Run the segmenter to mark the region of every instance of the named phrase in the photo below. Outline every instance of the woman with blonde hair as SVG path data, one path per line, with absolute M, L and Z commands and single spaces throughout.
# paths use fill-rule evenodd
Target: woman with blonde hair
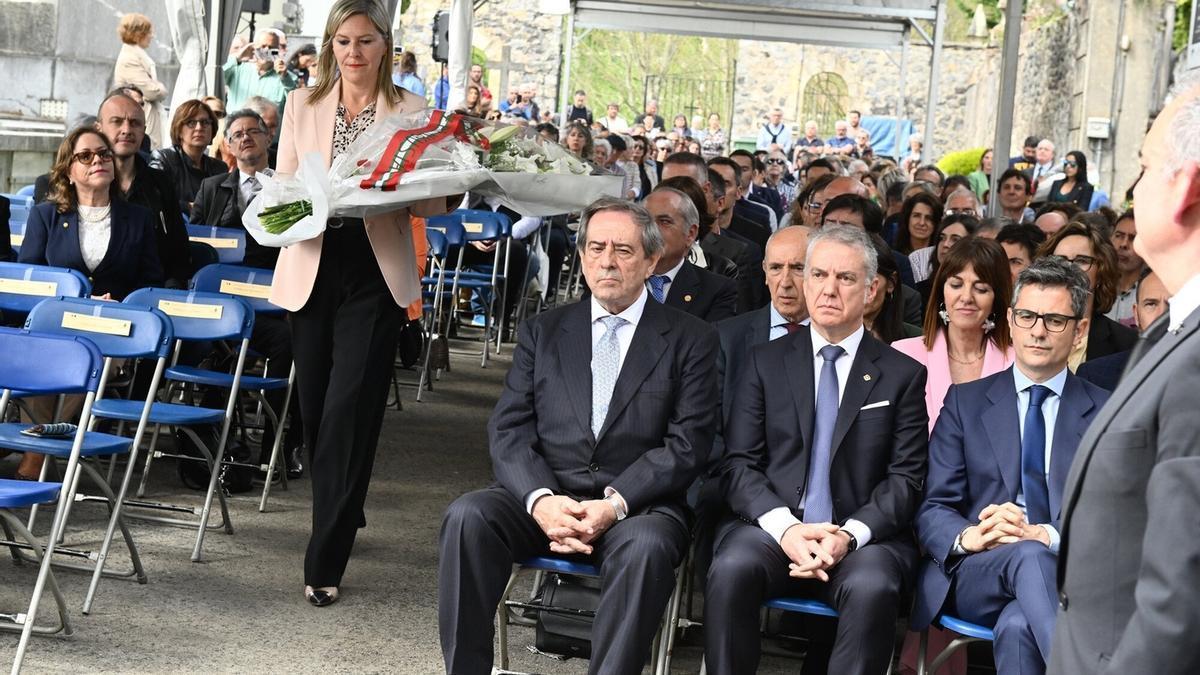
M 330 218 L 323 235 L 286 247 L 280 252 L 270 300 L 290 313 L 299 402 L 312 469 L 313 525 L 304 563 L 305 599 L 318 608 L 335 602 L 359 527 L 365 526 L 364 508 L 405 307 L 421 296 L 410 215 L 424 217 L 446 213 L 462 200 L 458 197 L 432 199 L 364 218 Z M 276 173 L 294 175 L 303 156 L 318 152 L 326 167 L 378 119 L 393 114 L 415 112 L 427 107 L 425 100 L 393 85 L 391 17 L 377 0 L 337 0 L 329 12 L 319 54 L 317 86 L 289 92 L 280 136 Z
M 147 16 L 137 13 L 129 13 L 122 16 L 118 26 L 118 33 L 123 44 L 115 64 L 113 78 L 114 89 L 129 86 L 136 86 L 143 95 L 143 105 L 146 121 L 146 137 L 150 139 L 152 150 L 169 145 L 163 122 L 163 103 L 168 94 L 167 87 L 157 79 L 156 66 L 146 50 L 151 43 L 154 33 L 153 24 Z

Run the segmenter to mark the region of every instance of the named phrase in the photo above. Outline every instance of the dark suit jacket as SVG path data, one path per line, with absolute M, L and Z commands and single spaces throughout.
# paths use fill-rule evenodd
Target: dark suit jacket
M 768 212 L 769 206 L 761 202 L 751 200 L 746 198 L 743 198 L 734 203 L 734 215 L 745 219 L 769 231 L 770 227 L 770 216 Z
M 728 232 L 719 235 L 709 232 L 700 241 L 701 248 L 707 254 L 711 252 L 730 259 L 737 265 L 738 271 L 737 285 L 738 289 L 738 312 L 744 312 L 761 307 L 766 303 L 761 298 L 767 295 L 765 284 L 765 274 L 762 267 L 763 259 L 762 251 L 756 251 L 752 244 Z
M 744 369 L 750 361 L 750 355 L 753 349 L 770 341 L 770 307 L 768 306 L 727 319 L 716 324 L 720 345 L 717 362 L 718 384 L 721 394 L 722 419 L 725 412 L 732 408 L 733 395 Z
M 1088 343 L 1086 353 L 1086 361 L 1106 356 L 1131 349 L 1137 341 L 1137 332 L 1133 329 L 1118 323 L 1101 314 L 1093 314 L 1088 333 Z
M 238 205 L 238 186 L 242 178 L 240 172 L 236 168 L 229 173 L 205 179 L 201 184 L 190 215 L 191 222 L 197 224 L 244 229 L 241 219 L 242 213 Z M 279 253 L 279 248 L 262 246 L 251 235 L 247 234 L 244 264 L 251 267 L 274 269 Z
M 754 186 L 747 199 L 763 205 L 774 211 L 777 218 L 782 218 L 787 206 L 784 202 L 781 194 L 778 189 L 765 185 L 759 186 Z
M 14 261 L 16 257 L 15 253 L 11 247 L 11 233 L 9 223 L 11 216 L 10 203 L 7 198 L 0 196 L 0 261 Z
M 1079 377 L 1109 392 L 1114 391 L 1129 360 L 1131 351 L 1123 351 L 1115 354 L 1111 354 L 1094 360 L 1088 360 L 1079 366 L 1075 374 Z
M 151 213 L 144 208 L 114 199 L 111 209 L 111 238 L 106 254 L 94 271 L 88 271 L 80 251 L 78 212 L 58 214 L 53 203 L 38 204 L 31 211 L 19 257 L 19 262 L 76 269 L 89 278 L 94 296 L 110 293 L 114 299 L 121 300 L 129 293 L 140 288 L 163 285 L 163 273 L 158 257 Z
M 917 536 L 926 554 L 922 564 L 912 620 L 914 630 L 925 628 L 940 612 L 951 586 L 951 577 L 963 557 L 950 555 L 956 538 L 965 528 L 978 522 L 977 515 L 990 504 L 1015 503 L 1021 486 L 1021 442 L 1017 394 L 1012 367 L 970 383 L 950 386 L 929 444 L 929 469 L 925 495 L 916 519 Z M 1081 437 L 1108 397 L 1108 392 L 1068 373 L 1053 429 L 1048 484 L 1052 527 L 1060 529 L 1062 489 Z
M 730 224 L 725 233 L 732 232 L 748 241 L 752 242 L 756 246 L 760 252 L 765 252 L 766 243 L 771 234 L 770 230 L 734 213 L 732 217 Z
M 925 403 L 926 372 L 918 363 L 865 333 L 853 362 L 833 433 L 830 477 L 835 522 L 842 523 L 851 517 L 870 527 L 873 545 L 899 546 L 901 559 L 917 557 L 910 532 L 926 473 L 928 425 Z M 735 514 L 751 522 L 776 507 L 786 507 L 796 513 L 800 494 L 806 482 L 814 425 L 815 399 L 812 342 L 808 328 L 753 349 L 729 410 L 725 411 L 725 455 L 719 472 L 722 493 Z M 860 409 L 870 404 L 882 404 L 864 411 Z
M 1068 201 L 1075 204 L 1085 211 L 1090 210 L 1090 206 L 1092 199 L 1094 190 L 1094 186 L 1089 183 L 1081 185 L 1077 185 L 1073 195 L 1069 200 L 1060 198 L 1058 193 L 1065 180 L 1065 178 L 1052 182 L 1049 194 L 1048 201 L 1053 202 Z
M 701 268 L 689 262 L 685 262 L 669 286 L 665 302 L 668 307 L 678 309 L 712 324 L 737 314 L 737 288 L 734 281 Z
M 1200 653 L 1192 637 L 1200 633 L 1200 537 L 1195 536 L 1200 500 L 1200 417 L 1196 413 L 1196 392 L 1200 390 L 1200 313 L 1193 312 L 1177 331 L 1168 331 L 1126 374 L 1081 441 L 1064 488 L 1061 543 L 1058 564 L 1060 608 L 1048 672 L 1061 674 L 1092 673 L 1111 675 L 1130 673 L 1179 674 L 1200 672 Z
M 631 515 L 652 506 L 668 506 L 684 516 L 686 491 L 709 459 L 718 401 L 714 364 L 718 347 L 716 332 L 702 320 L 648 300 L 619 374 L 606 419 L 597 438 L 591 430 L 591 305 L 586 300 L 548 312 L 522 323 L 505 386 L 489 422 L 490 449 L 496 480 L 522 503 L 529 493 L 541 487 L 582 499 L 601 498 L 606 486 L 612 486 L 627 502 Z

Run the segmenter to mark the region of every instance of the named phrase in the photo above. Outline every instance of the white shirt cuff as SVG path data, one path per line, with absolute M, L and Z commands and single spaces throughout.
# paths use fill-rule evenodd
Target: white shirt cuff
M 1061 538 L 1059 532 L 1052 526 L 1048 524 L 1041 524 L 1040 527 L 1044 528 L 1048 535 L 1049 539 L 1049 545 L 1048 547 L 1052 553 L 1058 554 Z
M 787 507 L 778 507 L 765 513 L 757 519 L 759 526 L 771 536 L 776 542 L 780 544 L 784 534 L 791 526 L 802 523 L 792 513 Z
M 618 512 L 618 520 L 623 519 L 628 516 L 628 504 L 624 498 L 616 490 L 610 486 L 607 486 L 604 491 L 604 496 L 607 498 L 614 498 L 613 501 L 617 506 Z
M 528 494 L 525 499 L 525 509 L 531 516 L 534 505 L 538 498 L 547 495 L 553 495 L 552 489 L 542 488 L 533 491 Z
M 841 529 L 842 529 L 853 535 L 857 542 L 857 548 L 861 549 L 867 545 L 871 539 L 871 529 L 864 523 L 855 519 L 848 519 Z

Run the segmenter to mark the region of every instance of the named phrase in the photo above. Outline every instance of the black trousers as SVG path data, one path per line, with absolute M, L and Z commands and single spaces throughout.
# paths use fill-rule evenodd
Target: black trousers
M 872 543 L 850 554 L 830 571 L 830 582 L 795 579 L 789 576 L 789 560 L 779 545 L 760 527 L 732 518 L 720 526 L 705 591 L 705 656 L 708 672 L 718 675 L 756 672 L 760 658 L 759 612 L 763 602 L 774 597 L 807 597 L 824 602 L 840 613 L 826 672 L 839 675 L 883 675 L 887 670 L 902 593 L 911 586 L 916 559 L 915 546 L 895 541 Z M 822 672 L 827 644 L 818 644 L 805 660 L 803 673 Z
M 446 670 L 451 675 L 485 675 L 491 672 L 496 611 L 514 563 L 536 555 L 549 555 L 549 541 L 522 504 L 504 488 L 495 487 L 465 494 L 449 505 L 441 528 L 439 564 L 439 629 Z M 640 674 L 649 656 L 650 647 L 675 584 L 674 570 L 682 560 L 688 545 L 688 530 L 681 516 L 667 507 L 657 507 L 633 515 L 617 523 L 593 543 L 593 555 L 587 560 L 599 565 L 602 589 L 593 626 L 589 674 Z
M 305 583 L 316 587 L 340 585 L 361 521 L 390 383 L 403 309 L 397 306 L 384 280 L 361 223 L 325 231 L 323 248 L 313 291 L 304 308 L 290 315 L 299 400 L 312 471 L 313 527 L 305 558 Z

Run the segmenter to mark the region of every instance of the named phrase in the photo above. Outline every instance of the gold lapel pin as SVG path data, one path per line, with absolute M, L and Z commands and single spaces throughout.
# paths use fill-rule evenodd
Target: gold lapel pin
M 864 374 L 863 376 L 863 380 L 868 382 L 872 379 L 870 375 L 871 374 Z
M 688 294 L 683 297 L 684 302 L 691 302 L 692 300 L 692 295 Z

